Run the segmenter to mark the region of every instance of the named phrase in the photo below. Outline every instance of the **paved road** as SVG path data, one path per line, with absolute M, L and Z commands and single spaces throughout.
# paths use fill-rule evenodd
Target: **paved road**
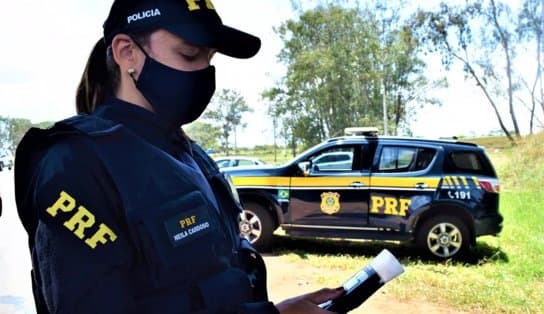
M 23 228 L 18 219 L 14 198 L 13 175 L 13 171 L 7 171 L 5 168 L 0 174 L 0 193 L 3 203 L 3 210 L 0 219 L 0 314 L 30 314 L 35 312 L 33 302 L 31 289 L 30 272 L 31 266 L 29 253 L 27 247 L 27 238 L 26 233 Z

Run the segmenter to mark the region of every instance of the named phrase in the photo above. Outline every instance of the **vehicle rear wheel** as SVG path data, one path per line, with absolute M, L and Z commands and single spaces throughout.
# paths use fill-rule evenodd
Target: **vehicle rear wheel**
M 469 247 L 470 241 L 470 234 L 466 225 L 461 219 L 451 215 L 438 215 L 425 220 L 419 229 L 416 240 L 418 247 L 422 249 L 433 257 L 444 259 L 463 256 Z
M 272 236 L 274 230 L 273 223 L 270 213 L 260 204 L 253 202 L 244 203 L 244 207 L 243 211 L 240 215 L 240 230 L 241 236 L 245 238 L 257 249 L 263 251 L 269 248 Z

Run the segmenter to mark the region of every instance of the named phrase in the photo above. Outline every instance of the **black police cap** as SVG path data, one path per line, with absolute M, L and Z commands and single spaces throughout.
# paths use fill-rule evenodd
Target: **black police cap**
M 106 46 L 110 45 L 114 36 L 120 33 L 134 34 L 161 28 L 177 35 L 193 45 L 214 48 L 225 55 L 237 58 L 250 58 L 260 50 L 261 42 L 259 38 L 223 24 L 213 5 L 211 0 L 115 0 L 112 6 L 108 17 L 104 24 L 104 37 Z

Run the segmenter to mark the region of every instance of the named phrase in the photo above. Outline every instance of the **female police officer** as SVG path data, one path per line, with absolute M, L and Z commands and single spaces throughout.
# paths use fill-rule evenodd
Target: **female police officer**
M 202 150 L 183 136 L 180 126 L 198 118 L 206 107 L 215 89 L 215 73 L 210 61 L 216 51 L 236 58 L 250 58 L 260 49 L 260 39 L 223 25 L 210 0 L 116 0 L 104 25 L 104 36 L 93 49 L 78 90 L 76 101 L 79 115 L 59 122 L 49 130 L 31 129 L 18 147 L 16 162 L 16 195 L 19 215 L 28 233 L 33 267 L 33 287 L 38 313 L 187 313 L 192 312 L 325 313 L 316 305 L 337 296 L 343 291 L 326 289 L 284 301 L 274 306 L 267 298 L 264 265 L 260 257 L 245 240 L 240 239 L 237 228 L 239 205 L 229 184 Z

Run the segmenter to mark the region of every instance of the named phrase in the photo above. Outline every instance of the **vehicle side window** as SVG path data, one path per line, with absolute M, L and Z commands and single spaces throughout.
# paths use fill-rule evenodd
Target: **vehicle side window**
M 456 172 L 465 172 L 477 174 L 487 175 L 494 176 L 492 168 L 487 166 L 486 159 L 483 159 L 478 152 L 464 151 L 460 151 L 456 152 L 449 153 L 451 163 L 454 167 Z
M 382 148 L 377 172 L 403 172 L 418 171 L 426 169 L 432 161 L 436 153 L 434 149 L 425 148 L 407 147 L 386 146 Z
M 434 158 L 436 154 L 436 150 L 427 148 L 419 148 L 417 152 L 416 162 L 411 170 L 412 171 L 418 171 L 426 169 L 430 164 Z
M 354 147 L 350 146 L 351 147 L 338 147 L 331 149 L 323 151 L 311 157 L 310 160 L 312 163 L 312 171 L 339 171 L 337 172 L 346 171 L 350 171 L 353 169 Z
M 246 166 L 255 165 L 255 162 L 248 160 L 238 160 L 238 166 Z

